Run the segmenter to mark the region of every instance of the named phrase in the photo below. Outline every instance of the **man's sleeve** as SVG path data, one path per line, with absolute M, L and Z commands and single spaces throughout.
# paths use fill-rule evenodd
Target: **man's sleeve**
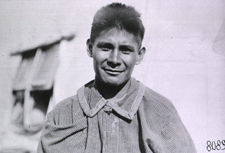
M 170 121 L 170 122 L 166 128 L 162 129 L 161 134 L 160 132 L 163 141 L 162 141 L 166 146 L 166 148 L 164 148 L 170 152 L 177 153 L 196 153 L 196 149 L 194 144 L 189 133 L 178 115 L 177 113 L 176 116 L 172 117 Z
M 148 89 L 139 108 L 140 121 L 142 134 L 141 136 L 144 147 L 147 153 L 153 153 L 151 152 L 158 153 L 196 153 L 195 145 L 194 144 L 189 133 L 183 123 L 177 111 L 174 106 L 169 100 L 155 92 Z
M 74 105 L 67 105 L 60 108 L 61 109 L 56 109 L 49 113 L 47 117 L 46 123 L 41 136 L 38 146 L 37 153 L 64 153 L 83 152 L 85 147 L 86 138 L 87 132 L 87 120 L 83 113 L 78 104 L 75 103 Z

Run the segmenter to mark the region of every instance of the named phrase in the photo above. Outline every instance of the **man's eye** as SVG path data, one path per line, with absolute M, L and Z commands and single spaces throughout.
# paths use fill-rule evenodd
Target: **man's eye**
M 109 51 L 111 49 L 107 47 L 101 47 L 101 50 L 105 51 Z
M 129 54 L 133 52 L 133 49 L 129 47 L 125 46 L 121 46 L 120 49 L 120 51 L 124 54 Z
M 124 54 L 130 54 L 132 52 L 129 50 L 122 50 L 121 52 Z
M 133 52 L 133 50 L 129 48 L 121 48 L 121 52 L 124 54 L 131 54 L 129 53 Z
M 111 44 L 105 43 L 101 43 L 97 45 L 98 48 L 103 51 L 109 51 L 114 48 L 113 47 Z

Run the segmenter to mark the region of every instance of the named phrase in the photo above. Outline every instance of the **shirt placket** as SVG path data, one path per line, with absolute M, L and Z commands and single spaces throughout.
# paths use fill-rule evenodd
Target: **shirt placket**
M 111 112 L 109 112 L 109 109 L 106 105 L 102 111 L 102 128 L 102 144 L 103 144 L 102 148 L 102 152 L 105 153 L 116 153 L 118 150 L 118 121 L 119 121 L 117 117 Z

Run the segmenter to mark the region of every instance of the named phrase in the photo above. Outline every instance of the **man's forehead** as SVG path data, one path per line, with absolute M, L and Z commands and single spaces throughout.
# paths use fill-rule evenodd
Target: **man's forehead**
M 134 34 L 123 29 L 121 29 L 114 27 L 116 28 L 107 29 L 100 32 L 98 36 L 97 36 L 95 40 L 99 38 L 99 37 L 103 37 L 104 36 L 107 40 L 107 36 L 109 39 L 109 37 L 113 37 L 117 36 L 115 37 L 121 37 L 119 38 L 123 37 L 124 39 L 128 38 L 127 39 L 132 37 L 135 41 L 139 44 L 142 42 L 140 37 L 139 36 L 135 36 Z

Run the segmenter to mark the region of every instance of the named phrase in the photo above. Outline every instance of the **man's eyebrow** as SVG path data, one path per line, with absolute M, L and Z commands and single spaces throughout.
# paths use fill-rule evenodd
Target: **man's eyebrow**
M 113 45 L 111 43 L 107 42 L 98 42 L 97 45 L 97 47 L 107 46 L 108 47 L 113 47 Z
M 134 47 L 130 45 L 120 45 L 120 48 L 126 48 L 132 50 L 134 50 Z

